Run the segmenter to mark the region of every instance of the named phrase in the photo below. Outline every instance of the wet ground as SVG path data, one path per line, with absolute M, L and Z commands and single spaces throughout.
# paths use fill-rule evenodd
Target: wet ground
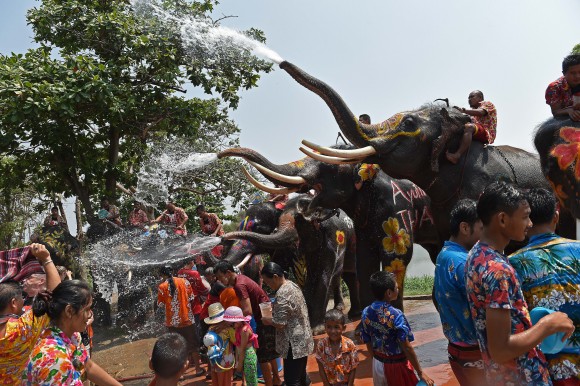
M 407 317 L 415 335 L 414 347 L 424 371 L 435 380 L 435 384 L 439 386 L 454 386 L 458 385 L 452 373 L 447 360 L 447 342 L 443 335 L 438 314 L 430 300 L 406 300 L 405 304 Z M 148 362 L 155 338 L 140 339 L 128 343 L 124 338 L 114 337 L 119 335 L 117 331 L 110 331 L 106 333 L 94 332 L 101 337 L 95 345 L 93 359 L 110 373 L 126 385 L 148 385 L 151 379 L 151 372 L 148 367 Z M 363 386 L 372 384 L 371 359 L 365 345 L 358 345 L 361 364 L 358 369 L 355 384 Z M 189 369 L 179 385 L 208 385 L 211 381 L 206 381 L 204 377 L 194 377 L 195 369 Z M 312 355 L 308 362 L 308 372 L 314 385 L 321 385 L 316 362 Z M 354 329 L 359 322 L 353 322 L 348 325 L 346 335 L 353 339 Z M 314 338 L 319 339 L 325 335 L 319 335 Z M 242 382 L 233 382 L 237 386 Z

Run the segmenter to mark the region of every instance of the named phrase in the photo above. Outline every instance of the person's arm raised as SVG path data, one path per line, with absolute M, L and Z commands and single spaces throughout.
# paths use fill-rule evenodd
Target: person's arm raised
M 511 334 L 511 318 L 509 309 L 492 308 L 488 308 L 486 312 L 487 340 L 491 359 L 500 364 L 514 359 L 526 353 L 537 345 L 545 338 L 550 335 L 561 331 L 565 334 L 564 339 L 568 339 L 574 331 L 574 326 L 572 322 L 565 313 L 560 312 L 556 312 L 546 316 L 531 328 L 523 332 L 516 334 Z
M 52 260 L 49 252 L 44 245 L 36 243 L 30 244 L 30 250 L 31 252 L 42 266 L 46 274 L 46 278 L 47 290 L 52 291 L 59 283 L 60 285 L 61 280 L 55 265 Z

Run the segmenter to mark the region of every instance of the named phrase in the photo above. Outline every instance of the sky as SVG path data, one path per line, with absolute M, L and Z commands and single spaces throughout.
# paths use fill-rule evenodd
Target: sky
M 318 0 L 314 1 L 222 0 L 215 10 L 215 17 L 234 16 L 223 20 L 223 25 L 240 30 L 255 27 L 264 31 L 268 46 L 290 61 L 329 84 L 339 92 L 355 114 L 368 113 L 376 123 L 400 111 L 412 109 L 437 98 L 449 97 L 453 105 L 466 106 L 469 92 L 479 88 L 498 110 L 497 144 L 516 146 L 533 152 L 532 134 L 535 127 L 551 115 L 544 98 L 546 86 L 561 75 L 561 61 L 580 40 L 580 2 L 573 0 L 518 0 L 502 1 L 442 0 L 372 1 Z M 298 150 L 301 139 L 307 139 L 323 145 L 335 143 L 338 128 L 330 112 L 321 99 L 295 82 L 288 74 L 277 68 L 273 73 L 263 75 L 256 88 L 243 92 L 239 108 L 230 114 L 241 129 L 241 145 L 255 149 L 276 163 L 284 163 L 303 157 Z M 26 25 L 25 11 L 39 2 L 27 0 L 0 0 L 0 53 L 23 52 L 33 46 L 31 29 Z

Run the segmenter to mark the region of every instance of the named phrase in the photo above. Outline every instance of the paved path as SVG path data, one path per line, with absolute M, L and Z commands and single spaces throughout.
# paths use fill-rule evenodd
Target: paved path
M 447 360 L 447 342 L 443 335 L 438 315 L 430 300 L 406 300 L 405 304 L 407 317 L 415 336 L 413 344 L 424 371 L 433 378 L 437 386 L 457 386 L 458 384 L 453 375 Z M 135 372 L 136 368 L 145 368 L 155 339 L 148 339 L 95 353 L 95 359 L 97 363 L 107 362 L 106 371 L 119 377 L 127 377 L 137 374 L 143 374 L 143 370 Z M 358 369 L 355 384 L 363 386 L 372 385 L 371 359 L 365 345 L 358 345 L 361 363 Z M 190 368 L 179 385 L 207 385 L 211 383 L 203 377 L 194 377 L 194 370 Z M 308 372 L 315 386 L 322 385 L 318 373 L 318 369 L 315 359 L 311 356 L 308 362 Z M 359 322 L 354 322 L 348 324 L 346 335 L 353 338 L 354 329 Z M 138 380 L 124 383 L 126 385 L 148 385 L 148 380 Z M 134 366 L 120 365 L 129 363 L 133 362 Z M 240 386 L 242 382 L 234 382 L 235 386 Z M 324 337 L 324 335 L 314 337 L 318 339 Z M 144 363 L 137 366 L 136 361 Z M 119 366 L 124 367 L 121 371 Z

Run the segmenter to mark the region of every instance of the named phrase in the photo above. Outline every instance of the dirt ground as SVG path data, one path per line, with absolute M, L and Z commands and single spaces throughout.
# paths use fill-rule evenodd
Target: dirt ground
M 443 335 L 438 314 L 430 300 L 405 300 L 406 314 L 415 336 L 414 346 L 418 357 L 425 372 L 435 380 L 437 386 L 454 386 L 459 385 L 453 375 L 447 360 L 447 342 Z M 93 359 L 109 373 L 126 385 L 145 386 L 150 382 L 152 376 L 147 364 L 155 341 L 154 337 L 129 341 L 114 330 L 103 331 L 95 330 L 96 338 Z M 361 362 L 357 370 L 356 380 L 355 384 L 363 386 L 372 385 L 371 359 L 365 345 L 359 344 L 358 348 Z M 180 385 L 209 385 L 211 381 L 206 381 L 204 376 L 195 378 L 194 369 L 190 369 L 181 380 Z M 308 373 L 314 385 L 321 385 L 316 362 L 312 355 L 308 362 Z M 353 339 L 353 333 L 358 321 L 348 324 L 346 335 Z M 152 332 L 152 336 L 156 336 L 164 331 Z M 319 339 L 326 335 L 319 335 L 314 338 Z M 234 385 L 239 386 L 242 382 L 234 382 Z

